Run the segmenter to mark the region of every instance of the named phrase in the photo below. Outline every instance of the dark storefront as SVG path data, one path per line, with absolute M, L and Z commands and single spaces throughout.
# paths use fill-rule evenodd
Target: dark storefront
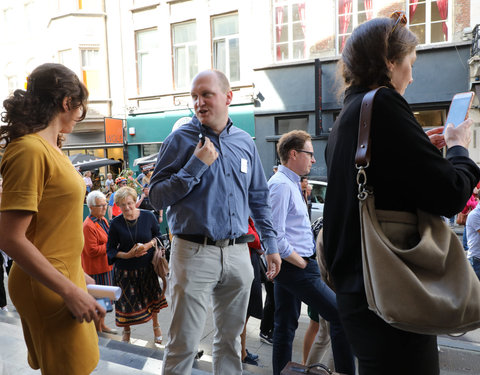
M 275 150 L 276 144 L 281 134 L 294 129 L 302 129 L 312 135 L 314 148 L 317 161 L 311 172 L 311 177 L 326 177 L 326 170 L 324 152 L 329 132 L 341 108 L 341 101 L 337 94 L 338 88 L 336 76 L 337 58 L 317 60 L 317 71 L 321 71 L 321 79 L 317 79 L 318 90 L 316 94 L 316 74 L 315 61 L 310 61 L 287 65 L 278 65 L 255 69 L 255 87 L 257 93 L 255 107 L 255 133 L 257 145 L 267 177 L 272 174 L 272 167 L 279 163 Z M 420 124 L 426 128 L 444 125 L 449 103 L 455 93 L 470 90 L 469 74 L 470 42 L 455 45 L 421 48 L 417 49 L 417 60 L 413 69 L 414 81 L 407 90 L 405 96 Z M 316 117 L 316 105 L 319 110 Z M 315 96 L 319 98 L 316 104 Z

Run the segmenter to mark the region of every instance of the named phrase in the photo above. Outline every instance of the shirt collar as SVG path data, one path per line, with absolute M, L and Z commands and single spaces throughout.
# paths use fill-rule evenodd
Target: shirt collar
M 279 165 L 278 170 L 278 171 L 283 173 L 284 174 L 293 182 L 297 184 L 300 182 L 300 176 L 287 167 L 283 165 Z
M 198 125 L 199 129 L 202 134 L 209 134 L 207 133 L 215 134 L 209 127 L 202 124 L 201 123 L 196 116 L 195 114 L 192 118 L 192 123 Z M 233 126 L 233 123 L 230 117 L 228 117 L 227 125 L 219 135 L 220 136 L 222 136 L 222 134 L 230 134 L 231 127 Z

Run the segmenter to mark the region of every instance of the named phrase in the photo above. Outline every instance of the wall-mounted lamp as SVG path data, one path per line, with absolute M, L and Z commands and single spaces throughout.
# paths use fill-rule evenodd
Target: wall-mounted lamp
M 127 129 L 129 130 L 128 131 L 130 136 L 134 136 L 136 133 L 135 127 L 131 127 Z

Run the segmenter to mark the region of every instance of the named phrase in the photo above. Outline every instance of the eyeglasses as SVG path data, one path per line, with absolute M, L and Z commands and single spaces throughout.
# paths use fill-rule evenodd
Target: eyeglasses
M 102 204 L 100 205 L 94 205 L 91 207 L 100 207 L 104 208 L 107 207 L 107 204 Z
M 314 152 L 310 152 L 310 151 L 296 149 L 295 151 L 300 152 L 302 152 L 308 154 L 312 160 L 314 157 Z
M 402 25 L 406 25 L 407 23 L 407 19 L 404 11 L 394 11 L 390 16 L 390 18 L 395 20 L 394 26 L 390 32 L 389 37 L 392 35 L 396 28 L 399 23 Z

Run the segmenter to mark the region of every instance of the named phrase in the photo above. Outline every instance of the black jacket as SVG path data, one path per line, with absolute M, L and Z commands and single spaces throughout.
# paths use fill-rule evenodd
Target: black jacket
M 467 149 L 458 145 L 447 150 L 446 159 L 431 142 L 417 121 L 404 98 L 394 90 L 389 88 L 381 88 L 377 94 L 374 102 L 371 128 L 371 162 L 367 172 L 368 185 L 373 186 L 376 206 L 381 209 L 414 211 L 418 208 L 431 213 L 450 217 L 462 210 L 472 193 L 474 187 L 480 179 L 480 168 L 469 158 Z M 328 172 L 328 185 L 324 210 L 324 241 L 327 266 L 332 274 L 337 293 L 363 292 L 359 215 L 358 188 L 354 163 L 357 141 L 360 106 L 364 95 L 369 89 L 357 87 L 352 87 L 347 90 L 343 108 L 332 129 L 325 154 Z

